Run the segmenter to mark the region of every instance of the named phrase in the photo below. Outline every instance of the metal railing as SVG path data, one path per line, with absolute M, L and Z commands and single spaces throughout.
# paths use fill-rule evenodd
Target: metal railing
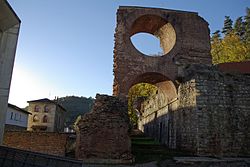
M 82 167 L 84 166 L 82 161 L 80 161 L 68 158 L 51 155 L 50 155 L 28 151 L 21 150 L 13 148 L 6 147 L 4 146 L 0 146 L 0 167 Z

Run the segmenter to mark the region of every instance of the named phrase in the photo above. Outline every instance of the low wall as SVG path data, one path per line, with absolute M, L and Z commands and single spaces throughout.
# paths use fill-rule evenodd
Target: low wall
M 27 131 L 23 132 L 19 131 L 5 131 L 3 145 L 14 148 L 36 152 L 54 155 L 63 156 L 65 155 L 65 151 L 67 142 L 67 139 L 69 134 L 63 133 L 43 132 L 31 132 Z

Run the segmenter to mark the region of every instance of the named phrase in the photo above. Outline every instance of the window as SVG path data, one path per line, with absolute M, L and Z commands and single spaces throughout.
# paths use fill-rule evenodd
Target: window
M 48 121 L 48 116 L 46 114 L 43 118 L 43 123 L 47 123 Z
M 39 120 L 39 119 L 38 115 L 34 115 L 33 118 L 33 122 L 38 122 Z
M 13 112 L 11 112 L 11 116 L 10 119 L 13 120 Z
M 14 119 L 15 120 L 17 120 L 17 114 L 15 112 Z
M 36 105 L 34 109 L 35 112 L 39 112 L 40 110 L 40 106 Z
M 59 115 L 58 118 L 57 127 L 60 128 L 61 120 Z
M 44 112 L 48 113 L 49 112 L 49 108 L 48 105 L 45 105 L 44 108 Z
M 21 113 L 19 116 L 19 121 L 21 121 Z

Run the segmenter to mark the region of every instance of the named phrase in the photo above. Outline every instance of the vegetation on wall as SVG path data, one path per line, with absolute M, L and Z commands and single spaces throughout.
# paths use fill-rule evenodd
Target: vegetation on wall
M 250 60 L 250 8 L 246 8 L 246 14 L 243 18 L 242 16 L 237 18 L 233 24 L 233 22 L 230 17 L 231 16 L 225 16 L 224 25 L 224 26 L 221 31 L 219 30 L 215 31 L 212 36 L 211 39 L 211 52 L 212 56 L 213 64 L 216 64 L 230 62 L 238 62 L 248 60 Z
M 156 93 L 157 89 L 157 87 L 153 85 L 146 83 L 139 83 L 130 88 L 128 95 L 128 112 L 131 123 L 135 126 L 137 125 L 139 111 L 137 110 L 138 104 L 143 101 L 151 95 Z

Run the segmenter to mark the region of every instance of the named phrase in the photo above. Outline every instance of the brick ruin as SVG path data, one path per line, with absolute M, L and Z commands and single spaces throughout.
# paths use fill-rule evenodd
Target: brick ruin
M 129 124 L 126 103 L 129 89 L 138 83 L 149 83 L 158 87 L 158 92 L 141 103 L 140 114 L 138 126 L 145 134 L 154 138 L 169 148 L 192 151 L 195 155 L 218 156 L 237 156 L 250 154 L 250 86 L 249 63 L 244 65 L 247 68 L 235 70 L 228 70 L 226 65 L 213 67 L 210 52 L 210 33 L 207 22 L 196 13 L 155 8 L 131 7 L 122 6 L 117 10 L 117 24 L 115 32 L 113 96 L 97 95 L 93 110 L 89 113 L 83 116 L 78 125 L 76 154 L 78 159 L 82 159 L 86 162 L 103 163 L 122 163 L 131 162 L 131 147 L 127 129 Z M 132 43 L 130 37 L 141 32 L 149 33 L 159 38 L 164 55 L 155 57 L 145 55 L 136 49 Z M 229 67 L 237 67 L 232 63 Z
M 242 156 L 250 154 L 249 148 L 250 144 L 250 133 L 249 129 L 250 125 L 249 121 L 250 117 L 249 111 L 250 109 L 250 75 L 240 74 L 230 74 L 219 71 L 217 67 L 210 67 L 202 65 L 197 65 L 187 68 L 185 77 L 178 87 L 178 97 L 176 100 L 175 108 L 173 111 L 173 102 L 168 103 L 162 107 L 161 98 L 161 92 L 155 95 L 143 102 L 141 110 L 142 114 L 139 121 L 139 128 L 147 134 L 164 144 L 170 148 L 192 151 L 195 155 L 215 156 Z
M 113 95 L 118 96 L 126 96 L 130 88 L 137 83 L 145 82 L 153 84 L 173 92 L 176 79 L 183 73 L 183 69 L 186 65 L 197 64 L 202 64 L 211 65 L 210 42 L 208 23 L 196 13 L 163 9 L 135 7 L 120 7 L 117 12 L 117 24 L 115 32 L 114 61 L 114 74 Z M 139 32 L 145 32 L 154 35 L 160 39 L 160 42 L 164 52 L 164 55 L 159 57 L 146 56 L 135 48 L 131 41 L 130 37 Z M 174 94 L 169 98 L 174 98 Z M 162 83 L 164 82 L 168 82 L 168 84 Z
M 76 158 L 84 160 L 84 162 L 95 163 L 132 163 L 131 146 L 130 139 L 128 134 L 129 122 L 127 111 L 126 103 L 121 100 L 117 97 L 102 95 L 97 94 L 94 106 L 91 112 L 84 115 L 78 124 L 79 130 L 77 133 L 77 143 Z
M 40 132 L 20 131 L 5 131 L 3 143 L 3 145 L 8 147 L 15 148 L 28 151 L 37 152 L 51 155 L 64 156 L 65 156 L 66 149 L 66 145 L 68 142 L 69 133 L 64 133 L 44 132 Z
M 149 83 L 158 87 L 158 92 L 149 98 L 141 104 L 140 112 L 139 127 L 144 133 L 156 139 L 170 148 L 190 151 L 197 155 L 218 156 L 237 156 L 250 154 L 250 88 L 249 61 L 246 69 L 239 69 L 239 63 L 231 63 L 230 67 L 236 67 L 237 70 L 227 69 L 228 65 L 218 66 L 213 66 L 211 62 L 210 47 L 210 37 L 208 23 L 196 13 L 163 9 L 136 7 L 125 7 L 118 8 L 117 15 L 117 24 L 115 34 L 114 61 L 114 76 L 113 95 L 126 99 L 129 89 L 134 85 L 138 83 Z M 139 32 L 144 32 L 149 33 L 158 37 L 164 52 L 163 56 L 154 57 L 145 55 L 136 49 L 132 43 L 130 37 Z

